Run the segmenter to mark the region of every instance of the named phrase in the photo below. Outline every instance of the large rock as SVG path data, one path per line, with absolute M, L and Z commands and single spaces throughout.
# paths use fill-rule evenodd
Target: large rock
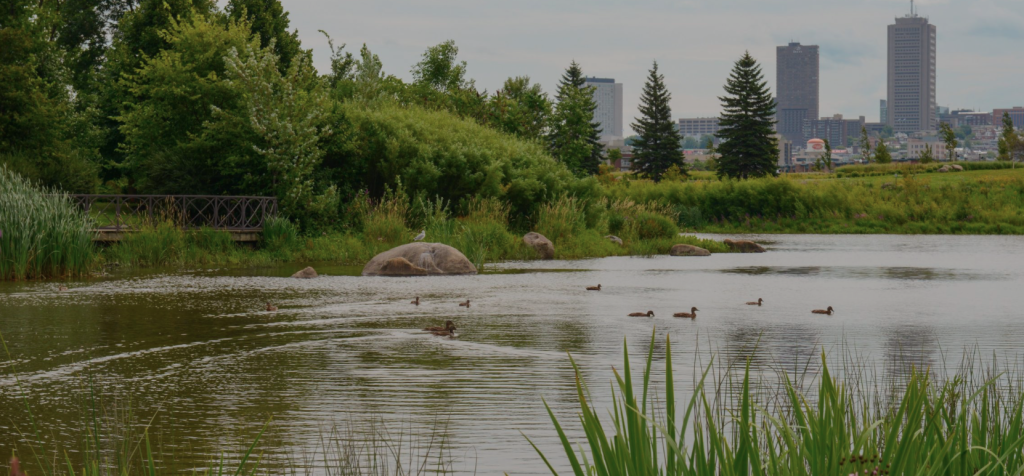
M 756 243 L 748 240 L 737 240 L 725 239 L 723 243 L 735 251 L 746 253 L 760 253 L 765 252 L 765 249 Z
M 614 243 L 620 246 L 624 245 L 623 244 L 623 241 L 618 237 L 614 235 L 608 235 L 604 237 L 613 243 Z
M 294 278 L 303 279 L 309 279 L 316 278 L 319 276 L 313 267 L 307 267 L 295 273 L 290 277 Z
M 950 170 L 950 169 L 949 165 L 945 165 L 938 169 L 938 172 L 943 173 L 949 172 Z
M 670 250 L 669 254 L 672 256 L 710 256 L 711 254 L 709 250 L 689 244 L 675 244 Z
M 524 235 L 523 240 L 525 244 L 532 247 L 543 260 L 550 260 L 554 258 L 554 246 L 552 242 L 543 235 L 535 232 L 531 232 Z
M 951 164 L 952 170 L 957 171 L 963 171 L 964 169 L 961 165 L 955 164 L 953 164 L 952 166 Z
M 430 275 L 455 275 L 476 274 L 478 269 L 459 251 L 453 247 L 437 243 L 416 242 L 403 245 L 381 253 L 376 256 L 367 263 L 362 272 L 362 276 L 407 276 Z

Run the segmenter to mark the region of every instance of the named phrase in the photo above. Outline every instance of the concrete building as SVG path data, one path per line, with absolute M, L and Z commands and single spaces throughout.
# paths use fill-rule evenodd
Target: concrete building
M 586 78 L 585 86 L 594 87 L 594 98 L 597 105 L 594 115 L 594 121 L 600 125 L 602 129 L 601 136 L 602 140 L 618 139 L 623 137 L 623 87 L 621 83 L 617 83 L 611 78 Z
M 921 154 L 925 151 L 926 147 L 930 147 L 935 161 L 943 161 L 948 160 L 946 145 L 936 137 L 928 137 L 924 139 L 909 139 L 907 145 L 907 157 L 912 160 L 916 160 L 920 158 Z
M 803 129 L 804 119 L 813 119 L 819 116 L 819 47 L 815 45 L 802 45 L 798 43 L 790 43 L 786 46 L 777 46 L 777 76 L 776 87 L 777 115 L 777 131 L 788 140 L 799 143 L 804 142 Z
M 887 124 L 892 126 L 894 131 L 910 133 L 921 131 L 933 131 L 937 129 L 936 86 L 936 26 L 929 24 L 928 18 L 918 16 L 913 10 L 909 15 L 896 19 L 894 24 L 888 26 L 888 59 Z
M 716 135 L 720 129 L 718 117 L 707 117 L 705 118 L 681 118 L 677 121 L 680 134 L 685 137 L 689 136 L 698 138 L 704 135 Z
M 884 125 L 887 124 L 888 115 L 887 100 L 883 99 L 880 102 L 880 118 L 879 122 Z
M 1002 127 L 1002 123 L 1004 112 L 1009 114 L 1015 128 L 1020 129 L 1024 129 L 1024 107 L 1018 107 L 1020 106 L 1007 109 L 994 109 L 992 115 L 992 124 L 998 127 Z
M 866 124 L 864 116 L 861 116 L 857 119 L 844 119 L 842 114 L 836 114 L 830 118 L 826 116 L 816 120 L 804 119 L 803 136 L 809 138 L 827 140 L 833 148 L 844 148 L 850 143 L 848 139 L 852 138 L 854 142 L 860 137 L 861 129 Z

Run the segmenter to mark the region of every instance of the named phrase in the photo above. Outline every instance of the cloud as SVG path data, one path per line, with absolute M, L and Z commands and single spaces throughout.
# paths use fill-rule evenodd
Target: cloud
M 971 35 L 984 38 L 1011 39 L 1017 40 L 1024 39 L 1024 22 L 1016 22 L 1004 20 L 989 20 L 987 21 L 981 21 L 977 22 L 968 29 L 967 33 Z

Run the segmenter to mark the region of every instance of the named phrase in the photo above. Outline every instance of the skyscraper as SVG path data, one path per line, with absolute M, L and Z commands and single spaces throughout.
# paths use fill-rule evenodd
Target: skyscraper
M 882 124 L 887 124 L 888 118 L 888 113 L 887 100 L 881 98 L 880 103 L 880 117 L 879 122 Z
M 594 98 L 597 105 L 594 115 L 594 121 L 602 127 L 601 140 L 619 139 L 623 137 L 623 89 L 621 83 L 617 83 L 611 78 L 586 78 L 585 87 L 595 87 Z
M 807 140 L 803 135 L 804 119 L 817 119 L 819 112 L 819 48 L 815 45 L 802 45 L 798 43 L 790 43 L 786 46 L 777 46 L 777 79 L 776 83 L 777 93 L 777 132 L 795 143 L 801 144 Z
M 888 26 L 888 77 L 887 124 L 893 127 L 893 131 L 908 133 L 920 131 L 931 131 L 937 129 L 936 94 L 936 26 L 929 24 L 928 19 L 918 16 L 912 9 L 909 15 L 896 19 L 894 24 Z

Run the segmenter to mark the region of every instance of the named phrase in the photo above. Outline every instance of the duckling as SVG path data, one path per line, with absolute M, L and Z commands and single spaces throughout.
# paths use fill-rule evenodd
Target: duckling
M 58 290 L 58 292 L 61 292 L 68 291 L 69 288 L 67 286 L 63 285 L 59 285 Z
M 469 308 L 470 306 L 470 301 L 468 298 L 465 302 L 459 303 L 460 308 L 461 307 L 465 307 Z
M 434 326 L 425 328 L 422 330 L 433 332 L 448 331 L 454 333 L 456 327 L 452 320 L 447 320 L 443 327 L 439 326 Z
M 697 307 L 692 307 L 691 312 L 687 313 L 685 312 L 675 313 L 674 312 L 673 317 L 696 319 L 696 313 L 699 309 L 695 308 Z
M 827 310 L 824 310 L 818 309 L 810 311 L 815 314 L 821 314 L 832 315 L 834 311 L 832 307 L 828 306 Z
M 420 305 L 420 297 L 418 296 L 414 299 L 416 300 L 411 301 L 411 305 L 412 304 L 417 306 Z
M 763 302 L 763 299 L 761 298 L 754 302 L 748 302 L 745 304 L 750 305 L 754 305 L 761 306 Z
M 267 302 L 266 305 L 266 311 L 271 312 L 277 311 L 278 309 L 278 307 L 273 305 L 269 302 Z
M 655 316 L 653 312 L 649 310 L 645 313 L 640 312 L 636 312 L 628 314 L 629 317 L 653 317 Z
M 591 291 L 601 291 L 601 285 L 599 284 L 596 286 L 588 286 L 587 285 L 586 290 Z

